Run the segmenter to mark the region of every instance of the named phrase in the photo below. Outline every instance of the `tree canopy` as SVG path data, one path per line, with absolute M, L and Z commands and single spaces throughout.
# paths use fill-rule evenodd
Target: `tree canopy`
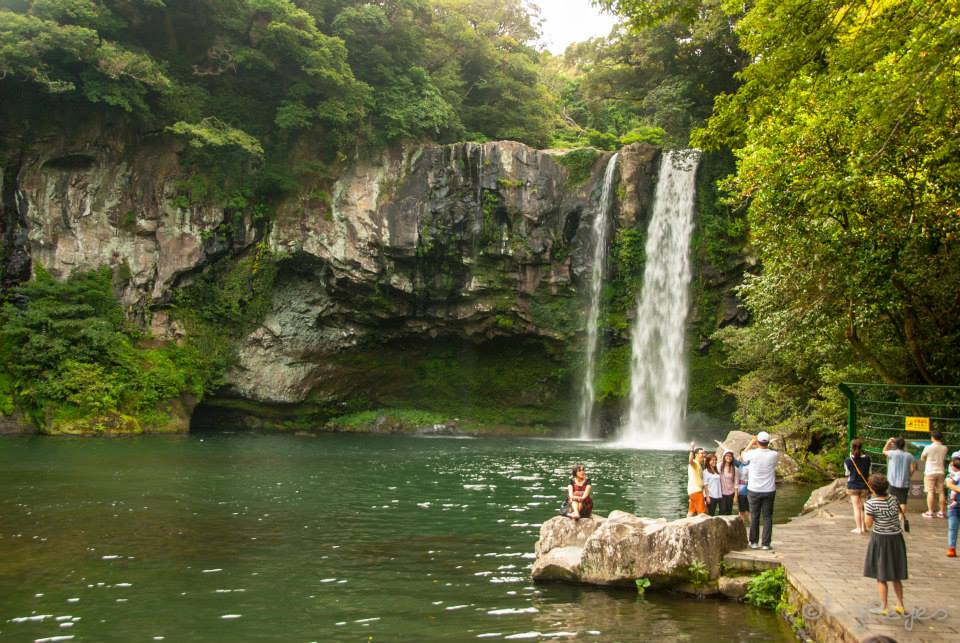
M 706 0 L 598 0 L 596 4 L 624 13 L 634 31 L 645 33 L 676 22 L 693 26 L 720 9 L 734 25 L 728 45 L 743 63 L 732 88 L 723 88 L 706 125 L 693 133 L 692 144 L 710 149 L 732 149 L 737 157 L 737 172 L 725 182 L 730 208 L 743 208 L 748 218 L 750 247 L 762 266 L 740 289 L 755 320 L 749 327 L 720 332 L 743 376 L 733 388 L 739 403 L 738 417 L 744 427 L 772 427 L 809 436 L 834 430 L 843 412 L 835 384 L 844 379 L 918 383 L 956 383 L 960 377 L 960 325 L 956 313 L 960 299 L 960 229 L 959 79 L 960 3 L 917 0 L 756 0 L 747 4 Z
M 0 4 L 0 90 L 6 101 L 23 103 L 56 105 L 59 100 L 105 105 L 124 110 L 151 127 L 165 127 L 197 147 L 234 146 L 256 157 L 288 142 L 297 132 L 318 131 L 334 152 L 360 144 L 377 146 L 398 138 L 449 141 L 466 137 L 512 138 L 536 145 L 546 145 L 552 116 L 550 98 L 539 78 L 540 53 L 533 44 L 538 35 L 536 15 L 522 0 L 387 0 L 373 4 L 359 0 L 138 0 L 3 0 Z

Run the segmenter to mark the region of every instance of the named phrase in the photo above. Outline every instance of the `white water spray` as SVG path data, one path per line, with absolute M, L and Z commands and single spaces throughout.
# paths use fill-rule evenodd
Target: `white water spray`
M 613 200 L 613 182 L 618 154 L 614 154 L 609 160 L 605 171 L 601 193 L 592 227 L 593 248 L 590 287 L 590 306 L 587 319 L 587 337 L 586 356 L 578 419 L 580 428 L 579 435 L 581 439 L 589 439 L 597 437 L 592 425 L 593 408 L 595 401 L 594 377 L 599 341 L 598 325 L 600 310 L 600 300 L 603 282 L 610 225 L 610 212 Z
M 691 275 L 689 248 L 693 225 L 695 177 L 700 152 L 692 150 L 664 153 L 662 160 L 645 250 L 646 260 L 643 287 L 639 300 L 632 335 L 631 386 L 629 415 L 621 435 L 622 445 L 635 448 L 675 448 L 682 439 L 687 393 L 687 373 L 684 358 L 685 327 L 689 304 L 688 292 Z

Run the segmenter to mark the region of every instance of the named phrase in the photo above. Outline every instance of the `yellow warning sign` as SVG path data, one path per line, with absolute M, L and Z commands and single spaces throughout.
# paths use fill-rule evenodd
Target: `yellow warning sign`
M 930 417 L 905 417 L 905 430 L 911 432 L 924 432 L 926 433 L 930 431 Z

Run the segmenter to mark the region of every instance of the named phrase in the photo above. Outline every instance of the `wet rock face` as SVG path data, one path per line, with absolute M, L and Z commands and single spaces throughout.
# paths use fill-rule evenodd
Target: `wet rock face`
M 343 168 L 336 182 L 306 183 L 280 206 L 265 240 L 280 262 L 270 313 L 242 343 L 236 367 L 228 375 L 225 394 L 261 403 L 332 402 L 352 394 L 343 379 L 345 362 L 358 351 L 368 354 L 391 342 L 453 338 L 475 345 L 505 338 L 561 344 L 581 331 L 582 302 L 578 294 L 578 275 L 586 274 L 590 232 L 608 153 L 598 155 L 589 181 L 572 186 L 567 169 L 551 154 L 512 141 L 434 146 L 397 146 Z M 43 135 L 22 150 L 16 164 L 4 168 L 4 218 L 20 217 L 22 224 L 4 227 L 5 247 L 14 248 L 9 239 L 18 234 L 26 268 L 41 266 L 59 279 L 75 271 L 111 266 L 124 310 L 162 339 L 176 339 L 184 333 L 165 311 L 174 290 L 218 257 L 242 253 L 260 239 L 250 219 L 185 198 L 183 183 L 191 178 L 179 161 L 177 143 L 161 135 L 144 135 L 115 124 L 91 121 L 70 134 Z M 638 144 L 622 150 L 621 226 L 642 220 L 652 198 L 655 149 Z M 523 394 L 534 405 L 566 392 L 561 384 L 534 377 Z
M 409 338 L 455 337 L 478 345 L 504 337 L 537 338 L 550 342 L 563 342 L 579 331 L 582 303 L 577 295 L 577 275 L 584 272 L 591 225 L 607 155 L 597 159 L 591 180 L 581 187 L 568 185 L 568 171 L 551 155 L 512 141 L 388 150 L 347 170 L 332 188 L 329 203 L 307 202 L 305 211 L 292 202 L 282 209 L 270 239 L 274 251 L 290 259 L 283 261 L 270 315 L 241 346 L 238 365 L 230 374 L 228 394 L 269 402 L 298 403 L 310 399 L 325 402 L 342 397 L 335 380 L 346 372 L 338 362 L 343 354 Z M 621 153 L 634 168 L 650 161 L 652 148 L 636 146 Z M 632 202 L 646 193 L 633 189 Z M 641 212 L 644 206 L 633 204 L 632 211 Z
M 179 164 L 176 144 L 160 136 L 139 136 L 116 124 L 92 121 L 69 135 L 44 136 L 22 152 L 19 167 L 6 183 L 15 181 L 30 259 L 34 265 L 41 265 L 54 276 L 62 279 L 75 271 L 110 266 L 123 275 L 121 301 L 129 309 L 144 310 L 149 303 L 166 301 L 178 278 L 208 261 L 213 254 L 228 252 L 211 241 L 213 232 L 225 220 L 222 208 L 198 205 L 177 206 L 178 184 L 187 177 Z M 242 247 L 253 241 L 242 234 L 235 245 Z

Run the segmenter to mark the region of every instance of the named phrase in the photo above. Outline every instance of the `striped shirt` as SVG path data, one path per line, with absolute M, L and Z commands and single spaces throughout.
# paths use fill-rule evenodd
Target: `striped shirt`
M 866 515 L 872 516 L 874 521 L 873 528 L 873 533 L 884 535 L 896 534 L 901 533 L 901 527 L 899 517 L 899 504 L 895 497 L 891 496 L 885 497 L 876 497 L 868 499 L 865 505 L 865 511 Z

